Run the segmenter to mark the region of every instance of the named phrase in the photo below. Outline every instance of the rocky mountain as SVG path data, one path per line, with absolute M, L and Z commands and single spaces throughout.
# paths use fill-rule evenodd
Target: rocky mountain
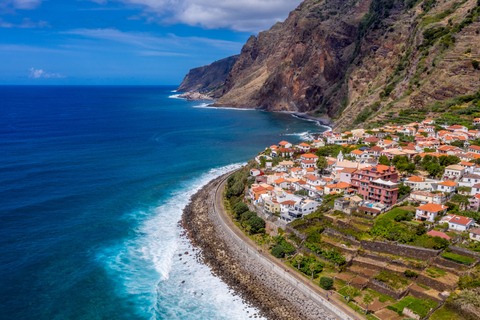
M 199 91 L 201 92 L 214 90 L 222 87 L 228 74 L 239 56 L 235 55 L 212 63 L 208 65 L 195 68 L 190 70 L 189 72 L 185 77 L 177 90 L 181 92 L 195 91 Z
M 262 32 L 248 40 L 225 80 L 224 85 L 215 91 L 218 106 L 253 107 L 272 111 L 283 110 L 306 112 L 312 115 L 329 117 L 341 128 L 350 128 L 372 122 L 384 123 L 400 117 L 411 110 L 429 115 L 451 111 L 451 108 L 464 108 L 476 103 L 471 99 L 464 105 L 459 104 L 459 97 L 475 94 L 479 91 L 480 77 L 480 0 L 304 0 L 289 16 L 284 22 L 275 24 L 270 30 Z

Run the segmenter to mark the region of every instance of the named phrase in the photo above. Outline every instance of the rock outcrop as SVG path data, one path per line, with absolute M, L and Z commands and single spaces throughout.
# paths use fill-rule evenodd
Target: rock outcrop
M 380 121 L 397 116 L 402 109 L 430 109 L 434 103 L 477 92 L 480 84 L 480 4 L 477 0 L 304 0 L 283 23 L 277 23 L 269 30 L 250 37 L 225 80 L 224 85 L 215 90 L 216 105 L 255 108 L 273 111 L 290 110 L 333 118 L 339 128 L 359 126 L 366 121 Z
M 227 76 L 239 55 L 235 55 L 212 63 L 208 65 L 195 68 L 190 70 L 183 80 L 179 87 L 178 86 L 177 91 L 184 92 L 194 91 L 199 92 L 209 91 L 217 89 L 223 86 L 224 83 Z

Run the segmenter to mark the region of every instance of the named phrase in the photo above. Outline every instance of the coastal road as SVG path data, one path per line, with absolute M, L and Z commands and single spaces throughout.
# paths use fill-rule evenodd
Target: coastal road
M 259 246 L 241 231 L 233 222 L 226 212 L 223 201 L 223 194 L 228 176 L 227 176 L 217 188 L 214 201 L 214 206 L 219 217 L 228 228 L 250 248 L 255 257 L 266 260 L 272 264 L 278 266 L 277 270 L 286 270 L 289 276 L 293 277 L 297 283 L 301 283 L 310 290 L 312 295 L 318 295 L 323 301 L 322 307 L 329 309 L 328 308 L 327 304 L 331 304 L 345 315 L 341 318 L 348 319 L 366 319 L 366 318 L 350 309 L 335 297 L 330 297 L 328 303 L 326 296 L 327 292 L 298 273 L 295 269 L 291 267 L 269 254 L 258 250 L 262 250 Z M 261 252 L 260 255 L 256 253 Z

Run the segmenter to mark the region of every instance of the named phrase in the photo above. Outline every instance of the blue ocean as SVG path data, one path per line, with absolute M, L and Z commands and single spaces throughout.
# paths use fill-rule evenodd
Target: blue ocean
M 189 102 L 175 98 L 174 87 L 161 86 L 1 86 L 0 94 L 0 319 L 246 319 L 258 312 L 246 304 L 194 257 L 192 247 L 178 223 L 191 195 L 210 180 L 236 167 L 252 158 L 265 147 L 283 140 L 299 142 L 310 134 L 327 130 L 314 122 L 297 119 L 286 113 L 269 113 L 260 111 L 210 108 L 200 102 Z

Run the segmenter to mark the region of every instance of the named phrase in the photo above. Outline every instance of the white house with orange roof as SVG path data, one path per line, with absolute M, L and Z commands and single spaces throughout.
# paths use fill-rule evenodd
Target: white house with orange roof
M 480 154 L 480 146 L 472 145 L 468 147 L 468 152 L 479 154 Z
M 283 178 L 280 178 L 274 181 L 276 186 L 277 186 L 283 189 L 287 189 L 289 185 L 289 182 Z
M 310 174 L 305 176 L 306 180 L 307 183 L 313 186 L 320 186 L 321 184 L 321 180 L 320 178 L 315 176 L 315 175 Z
M 470 195 L 473 195 L 471 196 L 478 194 L 480 194 L 480 183 L 478 184 L 476 184 L 472 186 L 472 189 Z
M 474 163 L 464 161 L 459 164 L 459 165 L 463 167 L 465 170 L 465 174 L 472 173 L 473 173 L 476 166 Z
M 440 181 L 432 179 L 427 179 L 422 177 L 416 176 L 411 176 L 413 177 L 409 177 L 405 182 L 404 180 L 404 185 L 408 186 L 413 190 L 411 191 L 422 190 L 431 190 L 432 188 L 432 184 L 440 182 Z
M 436 122 L 432 119 L 424 119 L 426 120 L 422 121 L 422 124 L 426 125 L 430 125 L 435 123 Z
M 416 208 L 416 215 L 415 217 L 417 220 L 424 221 L 434 222 L 435 217 L 445 214 L 448 208 L 448 206 L 431 203 L 427 203 L 429 204 L 422 205 Z
M 390 140 L 385 140 L 385 139 L 378 142 L 377 145 L 378 146 L 385 149 L 386 148 L 393 148 L 398 146 L 398 143 L 394 141 Z
M 287 148 L 291 148 L 292 146 L 292 144 L 287 141 L 281 141 L 279 144 L 280 147 Z
M 311 153 L 304 153 L 306 154 L 302 154 L 300 158 L 302 161 L 305 160 L 312 160 L 316 161 L 319 157 L 318 156 Z
M 297 145 L 297 149 L 298 149 L 302 151 L 307 152 L 310 150 L 311 146 L 309 144 L 302 142 L 304 143 L 301 143 Z
M 447 214 L 446 216 L 442 218 L 441 222 L 444 223 L 448 223 L 450 229 L 462 232 L 467 230 L 476 222 L 472 219 L 467 217 L 451 214 Z
M 472 173 L 467 173 L 469 174 L 465 174 L 462 178 L 462 180 L 463 181 L 459 182 L 459 186 L 466 187 L 472 187 L 475 185 L 480 183 L 480 175 Z
M 324 147 L 325 145 L 325 141 L 322 139 L 317 139 L 319 140 L 314 140 L 312 144 L 312 147 L 317 148 Z
M 457 183 L 453 181 L 448 180 L 438 183 L 432 183 L 432 191 L 440 191 L 446 193 L 446 192 L 451 193 L 455 191 L 457 186 Z
M 312 168 L 316 168 L 316 161 L 314 160 L 304 160 L 300 162 L 302 170 L 303 169 Z
M 354 150 L 349 153 L 349 156 L 355 157 L 356 161 L 359 161 L 368 159 L 370 155 L 369 156 L 369 152 L 360 150 L 356 149 L 358 150 Z

